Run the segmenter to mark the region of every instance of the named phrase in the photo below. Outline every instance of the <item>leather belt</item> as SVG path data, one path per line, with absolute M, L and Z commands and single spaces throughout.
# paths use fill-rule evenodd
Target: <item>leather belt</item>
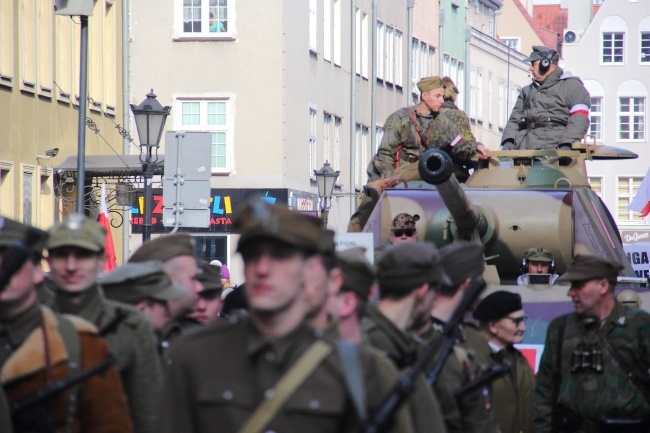
M 527 129 L 532 130 L 540 128 L 547 128 L 556 126 L 560 126 L 563 127 L 567 125 L 561 122 L 555 121 L 550 120 L 552 121 L 536 122 L 534 121 L 526 123 L 524 128 L 523 126 L 519 129 Z

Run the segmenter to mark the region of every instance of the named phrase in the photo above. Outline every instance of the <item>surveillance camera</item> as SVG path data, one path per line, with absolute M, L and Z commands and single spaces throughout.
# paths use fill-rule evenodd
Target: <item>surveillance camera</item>
M 45 152 L 46 156 L 50 157 L 54 157 L 58 155 L 59 151 L 59 149 L 58 148 L 55 148 L 48 150 Z

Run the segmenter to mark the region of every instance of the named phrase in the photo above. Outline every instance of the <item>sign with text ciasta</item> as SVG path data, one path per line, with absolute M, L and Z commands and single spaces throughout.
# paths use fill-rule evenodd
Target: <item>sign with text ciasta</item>
M 650 277 L 650 231 L 646 230 L 622 230 L 621 235 L 624 249 L 637 277 L 648 278 Z
M 215 188 L 210 190 L 210 197 L 205 198 L 210 204 L 210 224 L 208 229 L 186 228 L 181 227 L 183 231 L 202 232 L 213 232 L 226 233 L 232 231 L 232 218 L 239 205 L 256 196 L 261 198 L 270 204 L 281 203 L 288 205 L 291 209 L 307 213 L 313 216 L 318 216 L 319 206 L 318 194 L 304 192 L 288 189 L 219 189 Z M 162 220 L 164 207 L 163 198 L 163 192 L 161 188 L 154 188 L 152 192 L 152 233 L 163 233 L 171 231 L 173 227 L 165 227 Z M 137 190 L 135 203 L 131 208 L 131 216 L 130 220 L 133 233 L 141 233 L 142 229 L 144 209 L 144 196 L 142 190 Z

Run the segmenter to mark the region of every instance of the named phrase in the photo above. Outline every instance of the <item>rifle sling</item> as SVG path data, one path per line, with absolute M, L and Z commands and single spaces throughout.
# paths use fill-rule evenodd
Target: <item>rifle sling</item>
M 358 355 L 357 345 L 340 339 L 337 343 L 338 352 L 343 368 L 343 372 L 346 384 L 349 391 L 359 418 L 362 423 L 366 420 L 367 416 L 366 409 L 366 396 L 363 381 L 363 372 Z
M 324 341 L 316 340 L 308 349 L 284 375 L 280 378 L 275 387 L 275 391 L 272 397 L 265 400 L 258 406 L 243 426 L 239 429 L 238 433 L 261 433 L 277 414 L 286 402 L 332 351 L 332 346 Z
M 72 322 L 67 318 L 62 315 L 57 315 L 58 327 L 68 355 L 68 377 L 73 377 L 80 371 L 80 365 L 81 351 L 78 333 Z M 71 433 L 73 428 L 80 388 L 80 384 L 75 384 L 70 390 L 68 396 L 68 404 L 66 420 L 66 432 Z

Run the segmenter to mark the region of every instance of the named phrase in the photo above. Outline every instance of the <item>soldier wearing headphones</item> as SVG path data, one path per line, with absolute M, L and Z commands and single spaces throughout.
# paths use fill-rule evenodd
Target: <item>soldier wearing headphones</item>
M 521 149 L 551 149 L 570 150 L 572 143 L 583 139 L 589 128 L 590 95 L 579 78 L 564 70 L 558 66 L 559 55 L 556 51 L 543 46 L 533 46 L 533 51 L 525 61 L 532 63 L 529 68 L 533 81 L 521 91 L 503 133 L 501 145 L 504 150 Z
M 529 248 L 524 254 L 521 264 L 522 275 L 520 275 L 517 281 L 517 285 L 544 284 L 553 284 L 559 275 L 554 273 L 555 269 L 555 263 L 551 251 L 538 245 L 537 247 Z

